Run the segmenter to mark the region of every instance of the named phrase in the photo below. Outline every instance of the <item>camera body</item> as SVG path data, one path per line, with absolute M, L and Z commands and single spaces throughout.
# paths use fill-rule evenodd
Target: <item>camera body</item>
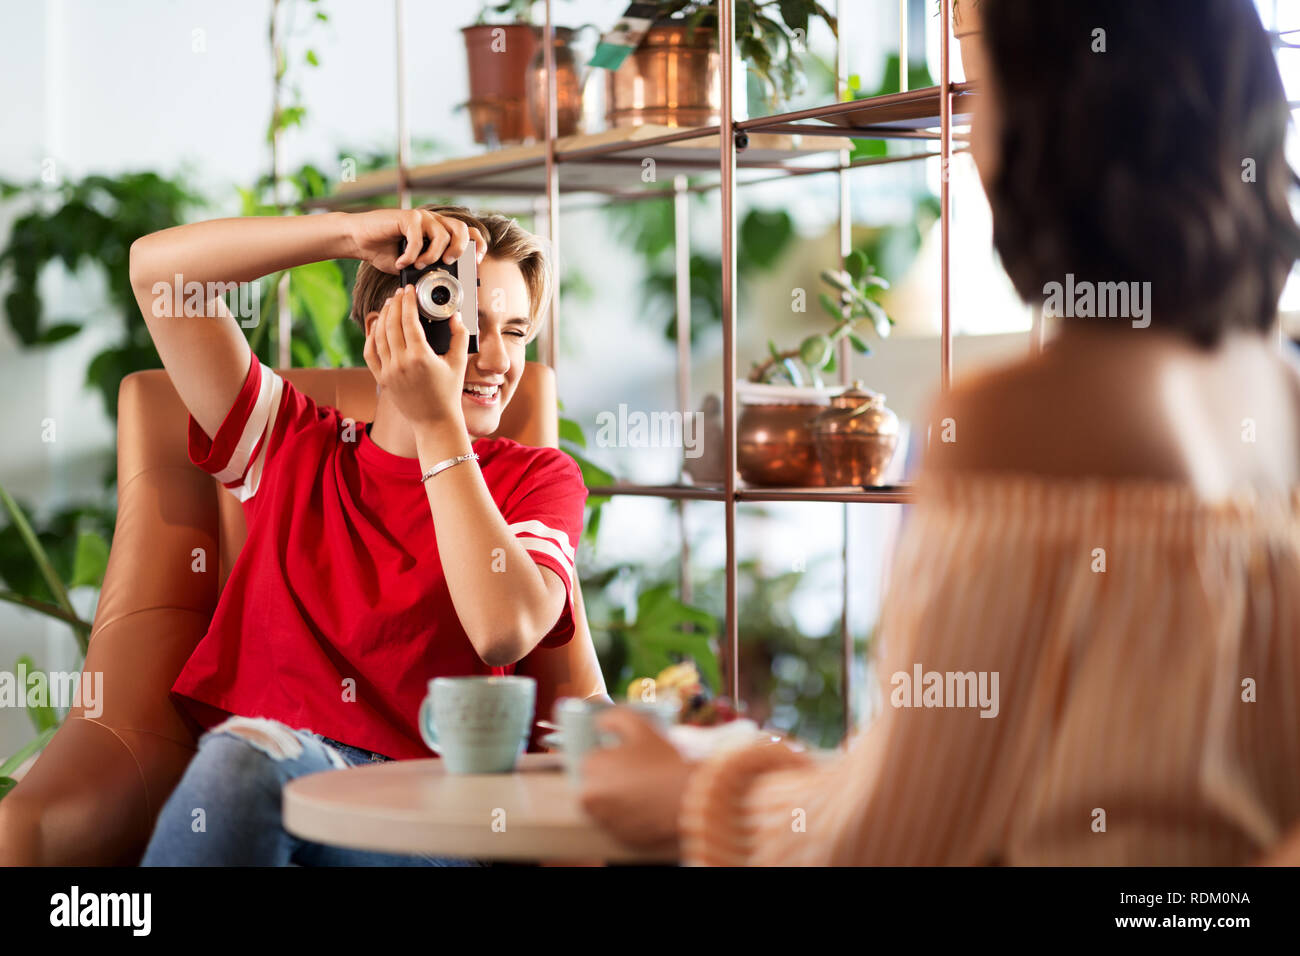
M 469 334 L 468 352 L 477 353 L 478 314 L 477 301 L 479 281 L 477 276 L 476 243 L 471 239 L 462 255 L 455 262 L 448 264 L 440 261 L 425 267 L 408 266 L 400 269 L 400 284 L 415 286 L 418 313 L 427 340 L 435 353 L 441 355 L 449 352 L 451 335 L 449 320 L 458 310 Z M 399 242 L 399 256 L 406 250 L 406 241 L 403 237 Z M 423 248 L 429 247 L 427 237 Z

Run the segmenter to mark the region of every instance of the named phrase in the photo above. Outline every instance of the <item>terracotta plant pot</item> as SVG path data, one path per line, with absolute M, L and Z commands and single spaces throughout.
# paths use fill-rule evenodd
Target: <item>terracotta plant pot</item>
M 632 127 L 650 124 L 674 127 L 692 127 L 718 124 L 721 114 L 721 80 L 716 28 L 697 27 L 693 32 L 683 25 L 661 24 L 651 27 L 639 47 L 614 71 L 607 71 L 606 118 L 610 127 Z M 745 71 L 741 60 L 733 68 L 733 113 L 736 118 L 746 118 L 745 97 Z
M 528 107 L 529 67 L 540 47 L 540 29 L 524 24 L 499 25 L 485 24 L 463 28 L 468 64 L 470 97 L 468 103 L 475 142 L 492 146 L 514 144 L 538 137 L 542 132 L 534 126 Z
M 953 36 L 959 41 L 963 69 L 967 82 L 978 82 L 984 78 L 984 53 L 982 35 L 982 21 L 980 13 L 980 0 L 952 0 L 952 26 Z

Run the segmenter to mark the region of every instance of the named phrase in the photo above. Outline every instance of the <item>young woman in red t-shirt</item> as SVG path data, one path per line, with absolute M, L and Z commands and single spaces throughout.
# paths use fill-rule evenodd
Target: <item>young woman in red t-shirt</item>
M 535 335 L 552 287 L 550 265 L 540 242 L 510 219 L 436 207 L 302 217 L 225 219 L 177 227 L 141 238 L 131 249 L 131 281 L 162 361 L 190 415 L 189 456 L 242 502 L 249 533 L 208 629 L 172 688 L 176 701 L 204 728 L 196 755 L 158 818 L 143 864 L 441 864 L 449 861 L 330 848 L 288 835 L 280 822 L 280 789 L 301 774 L 368 761 L 427 756 L 415 720 L 427 680 L 437 676 L 506 674 L 537 646 L 561 646 L 573 635 L 574 560 L 586 494 L 576 462 L 561 452 L 490 438 L 524 371 L 526 343 Z M 307 263 L 340 258 L 360 259 L 352 313 L 367 333 L 364 355 L 378 385 L 374 421 L 360 424 L 309 398 L 256 359 L 219 289 Z M 477 351 L 470 354 L 462 316 L 450 318 L 451 349 L 438 356 L 424 337 L 413 288 L 398 288 L 401 268 L 456 261 L 473 241 L 479 270 Z

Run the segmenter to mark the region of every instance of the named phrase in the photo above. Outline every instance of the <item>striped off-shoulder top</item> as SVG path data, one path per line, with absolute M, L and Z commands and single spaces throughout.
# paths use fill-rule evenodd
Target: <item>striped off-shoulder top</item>
M 700 765 L 688 784 L 680 814 L 684 861 L 693 864 L 1234 864 L 1254 861 L 1300 817 L 1300 491 L 1274 496 L 1250 493 L 1212 504 L 1184 485 L 1143 480 L 1063 479 L 1011 474 L 923 475 L 895 555 L 874 653 L 880 688 L 878 714 L 841 754 L 821 760 L 783 744 L 764 744 L 718 756 Z

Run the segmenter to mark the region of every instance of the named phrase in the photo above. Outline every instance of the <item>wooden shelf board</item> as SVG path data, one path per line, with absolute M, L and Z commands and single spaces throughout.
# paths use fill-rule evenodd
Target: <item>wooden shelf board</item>
M 637 146 L 645 140 L 680 132 L 677 128 L 649 125 L 560 138 L 556 143 L 557 153 L 622 144 L 624 148 L 600 157 L 567 159 L 557 156 L 561 189 L 567 192 L 590 190 L 636 190 L 642 186 L 642 162 L 648 157 L 665 166 L 659 181 L 683 170 L 709 171 L 718 169 L 719 140 L 716 133 L 674 142 Z M 497 188 L 507 191 L 545 191 L 545 143 L 531 143 L 410 168 L 407 176 L 412 189 L 454 191 L 468 188 L 485 193 Z M 852 148 L 852 138 L 836 135 L 793 135 L 759 132 L 750 134 L 748 147 L 737 155 L 737 167 L 782 163 Z M 340 202 L 397 190 L 397 170 L 393 168 L 368 173 L 340 186 L 333 197 Z
M 869 99 L 864 100 L 860 109 L 821 117 L 825 122 L 841 126 L 856 127 L 889 127 L 901 129 L 921 129 L 936 128 L 941 125 L 940 109 L 941 105 L 938 87 L 931 87 L 917 93 L 925 95 L 912 102 L 881 105 Z M 953 93 L 953 122 L 954 126 L 968 124 L 976 93 L 969 91 Z

